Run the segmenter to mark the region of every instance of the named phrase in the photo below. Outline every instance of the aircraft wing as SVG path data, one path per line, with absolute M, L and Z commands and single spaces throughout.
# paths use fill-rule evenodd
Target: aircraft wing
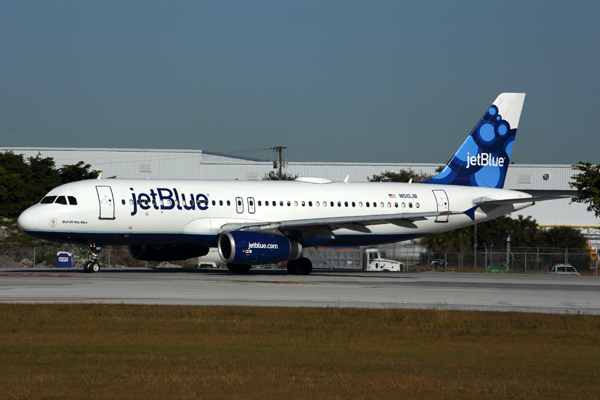
M 286 236 L 306 238 L 319 237 L 330 238 L 334 236 L 333 231 L 339 229 L 347 229 L 364 233 L 370 233 L 369 225 L 375 225 L 392 223 L 401 226 L 416 228 L 415 221 L 425 220 L 426 218 L 439 216 L 444 213 L 438 212 L 422 212 L 420 213 L 400 213 L 393 215 L 387 214 L 377 215 L 355 216 L 321 218 L 264 222 L 254 222 L 225 224 L 220 228 L 219 233 L 228 231 L 247 230 L 268 232 L 278 231 Z

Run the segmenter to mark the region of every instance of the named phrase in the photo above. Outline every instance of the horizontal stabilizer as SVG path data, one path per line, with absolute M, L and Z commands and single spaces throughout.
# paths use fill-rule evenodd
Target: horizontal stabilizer
M 479 205 L 497 205 L 497 206 L 510 204 L 525 203 L 534 203 L 540 201 L 554 200 L 571 198 L 571 196 L 561 195 L 555 196 L 545 196 L 522 198 L 502 199 L 498 200 L 486 198 L 482 198 L 474 200 L 474 204 Z

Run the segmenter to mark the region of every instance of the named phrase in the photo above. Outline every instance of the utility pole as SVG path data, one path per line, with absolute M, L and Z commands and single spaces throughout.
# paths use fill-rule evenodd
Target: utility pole
M 279 153 L 279 159 L 278 163 L 279 171 L 279 180 L 282 180 L 282 172 L 283 162 L 282 153 L 284 149 L 287 149 L 287 147 L 279 146 L 271 148 L 270 149 L 272 150 Z

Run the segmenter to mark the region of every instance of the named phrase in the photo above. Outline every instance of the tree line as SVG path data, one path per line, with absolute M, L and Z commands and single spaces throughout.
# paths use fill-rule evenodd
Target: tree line
M 0 216 L 9 217 L 16 217 L 27 208 L 37 203 L 52 189 L 62 184 L 85 179 L 96 179 L 101 171 L 91 170 L 91 164 L 86 164 L 82 161 L 72 165 L 65 165 L 60 168 L 56 167 L 55 162 L 52 157 L 42 158 L 40 154 L 35 157 L 26 158 L 22 155 L 11 152 L 0 153 Z

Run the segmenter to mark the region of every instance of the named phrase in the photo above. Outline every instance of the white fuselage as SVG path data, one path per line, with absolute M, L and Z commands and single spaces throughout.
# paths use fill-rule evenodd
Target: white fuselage
M 368 225 L 368 231 L 335 227 L 335 238 L 324 239 L 317 237 L 306 239 L 304 245 L 327 243 L 334 245 L 362 245 L 401 241 L 448 231 L 500 216 L 530 206 L 532 202 L 504 205 L 487 209 L 477 208 L 470 216 L 464 212 L 475 207 L 474 201 L 483 198 L 496 200 L 531 197 L 525 193 L 501 189 L 412 183 L 350 183 L 338 182 L 316 183 L 301 181 L 207 181 L 185 180 L 133 180 L 108 179 L 75 182 L 59 186 L 48 193 L 47 197 L 60 196 L 75 198 L 77 204 L 41 203 L 28 208 L 18 219 L 20 228 L 31 235 L 51 240 L 80 243 L 133 244 L 197 243 L 212 247 L 217 246 L 217 238 L 226 224 L 315 220 L 343 217 L 381 216 L 418 213 L 439 212 L 444 214 L 412 221 L 397 220 Z

